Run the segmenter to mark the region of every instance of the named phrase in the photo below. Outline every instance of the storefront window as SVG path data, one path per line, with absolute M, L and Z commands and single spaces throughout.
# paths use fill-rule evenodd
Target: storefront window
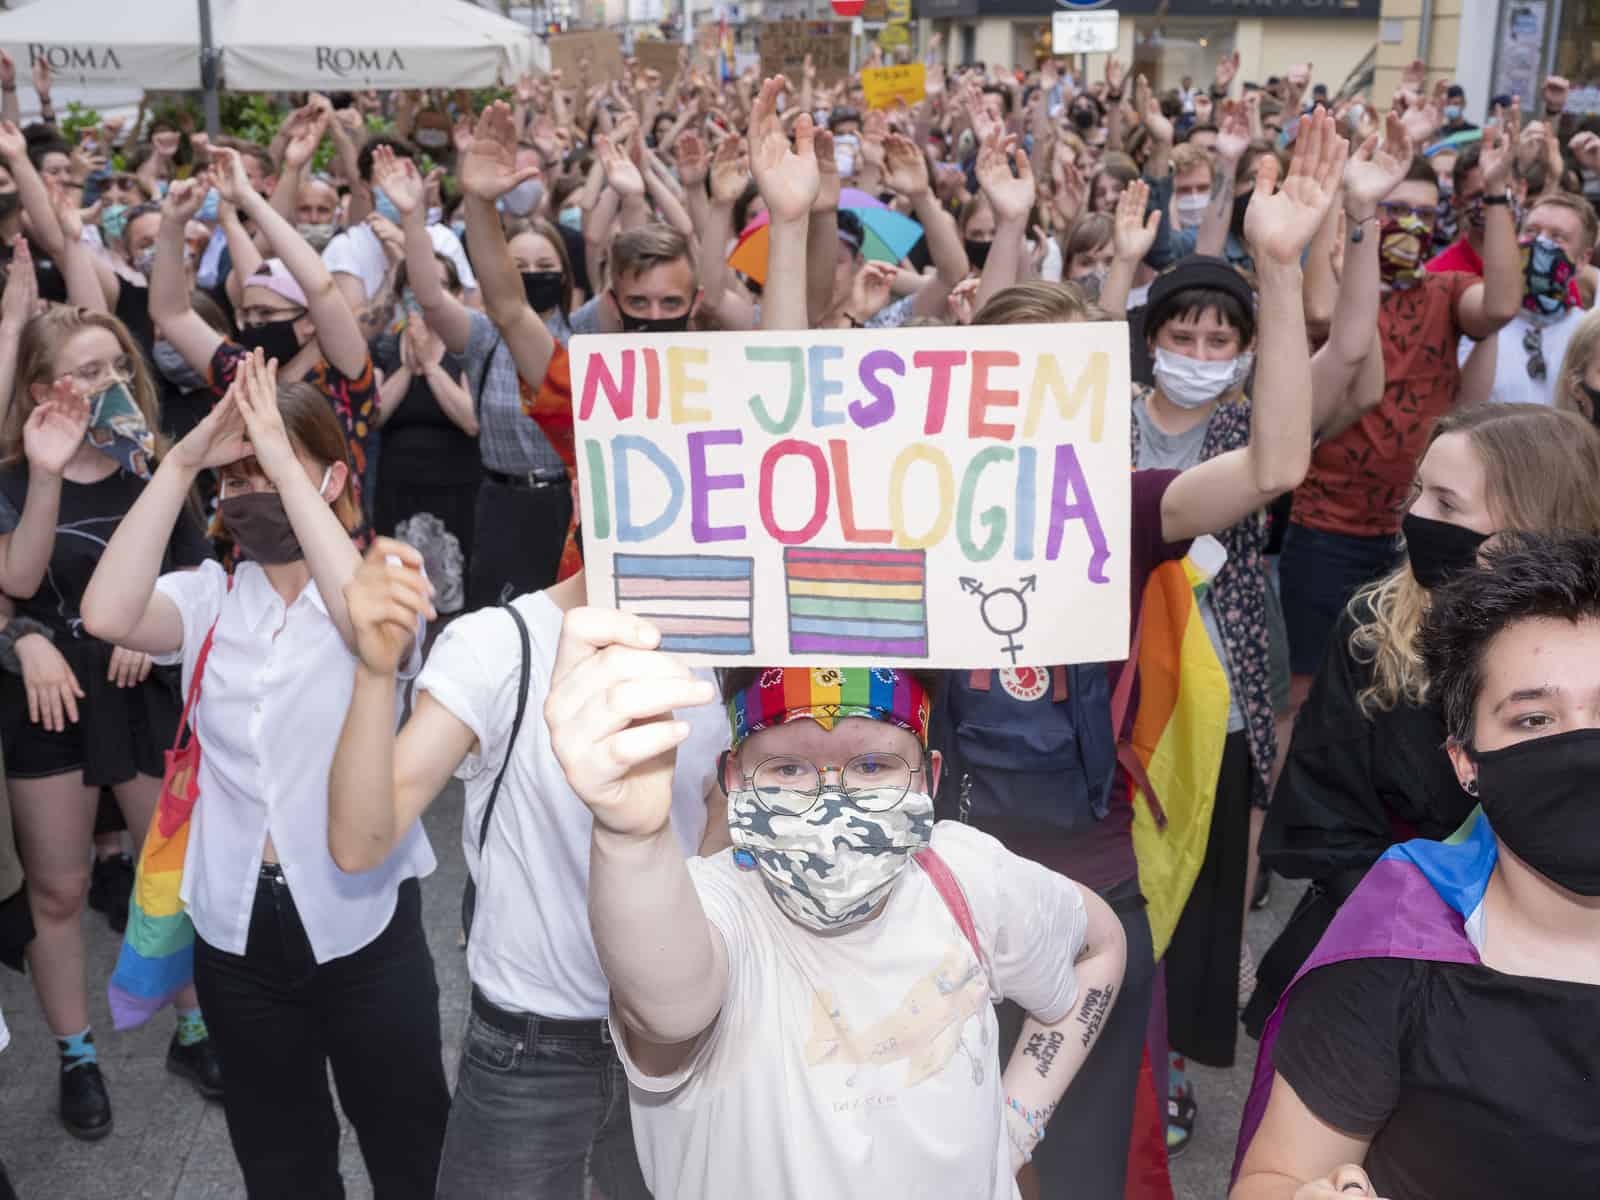
M 1600 112 L 1600 0 L 1565 0 L 1561 7 L 1554 61 L 1553 73 L 1565 76 L 1573 83 L 1573 91 L 1569 99 L 1569 109 L 1590 113 Z
M 1144 74 L 1158 92 L 1179 88 L 1185 77 L 1191 78 L 1194 87 L 1209 87 L 1218 59 L 1233 52 L 1235 37 L 1235 22 L 1226 20 L 1168 18 L 1138 20 L 1136 24 L 1133 72 Z

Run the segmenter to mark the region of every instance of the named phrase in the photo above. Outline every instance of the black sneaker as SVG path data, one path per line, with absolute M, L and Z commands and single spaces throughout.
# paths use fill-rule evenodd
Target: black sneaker
M 135 876 L 135 868 L 132 858 L 126 854 L 117 854 L 96 861 L 93 866 L 88 901 L 90 907 L 106 915 L 108 923 L 114 932 L 123 933 L 126 928 Z
M 68 1133 L 83 1140 L 98 1140 L 106 1136 L 112 1129 L 112 1112 L 108 1094 L 98 1064 L 92 1062 L 61 1069 L 59 1116 Z
M 223 1084 L 221 1068 L 209 1037 L 188 1045 L 181 1044 L 175 1032 L 168 1049 L 166 1065 L 168 1071 L 188 1080 L 202 1096 L 209 1100 L 220 1099 L 223 1093 Z
M 1251 911 L 1260 911 L 1266 908 L 1270 900 L 1272 871 L 1263 864 L 1259 866 L 1253 895 L 1250 904 Z

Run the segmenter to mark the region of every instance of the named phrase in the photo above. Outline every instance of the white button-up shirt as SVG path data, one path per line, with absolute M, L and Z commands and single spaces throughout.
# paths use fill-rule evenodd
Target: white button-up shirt
M 203 640 L 215 620 L 216 632 L 193 722 L 201 748 L 198 801 L 194 807 L 180 893 L 200 938 L 233 955 L 245 952 L 265 840 L 269 834 L 318 963 L 360 950 L 384 931 L 393 915 L 399 883 L 431 873 L 436 860 L 419 823 L 409 830 L 380 868 L 358 874 L 344 873 L 328 850 L 328 775 L 351 697 L 356 666 L 312 581 L 287 608 L 257 563 L 239 564 L 231 593 L 221 565 L 208 561 L 198 570 L 164 574 L 156 586 L 182 613 L 183 649 L 161 661 L 182 663 L 186 697 Z

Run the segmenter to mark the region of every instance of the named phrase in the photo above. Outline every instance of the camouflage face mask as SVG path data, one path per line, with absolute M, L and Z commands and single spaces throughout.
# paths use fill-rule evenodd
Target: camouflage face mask
M 736 849 L 735 862 L 759 870 L 769 894 L 789 918 L 810 929 L 826 932 L 865 920 L 882 901 L 915 852 L 930 843 L 935 811 L 930 795 L 911 790 L 889 811 L 870 812 L 837 789 L 823 790 L 810 810 L 798 816 L 774 813 L 761 805 L 753 788 L 740 788 L 731 793 L 729 807 L 730 837 Z

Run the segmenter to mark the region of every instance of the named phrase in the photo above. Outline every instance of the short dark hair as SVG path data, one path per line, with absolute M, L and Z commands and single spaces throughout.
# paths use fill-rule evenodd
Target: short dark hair
M 1188 142 L 1196 133 L 1204 133 L 1221 134 L 1217 124 L 1210 122 L 1199 122 L 1189 127 L 1183 136 L 1183 141 Z
M 1426 183 L 1438 189 L 1438 176 L 1428 159 L 1420 155 L 1414 155 L 1412 159 L 1403 182 L 1413 182 Z
M 1469 173 L 1480 166 L 1480 148 L 1475 144 L 1464 149 L 1457 157 L 1452 169 L 1452 186 L 1454 194 L 1459 195 L 1465 190 L 1466 177 Z
M 371 183 L 374 151 L 379 146 L 388 146 L 396 156 L 411 159 L 417 158 L 417 151 L 410 143 L 402 139 L 387 135 L 379 135 L 368 140 L 362 147 L 358 154 L 358 171 L 362 180 Z
M 55 152 L 70 157 L 73 148 L 67 143 L 57 137 L 32 141 L 27 143 L 27 157 L 36 170 L 42 170 L 45 157 Z
M 1241 339 L 1241 348 L 1248 346 L 1255 334 L 1256 323 L 1253 311 L 1242 305 L 1236 295 L 1219 287 L 1200 286 L 1177 291 L 1151 306 L 1146 314 L 1144 325 L 1146 336 L 1153 341 L 1163 326 L 1169 322 L 1198 316 L 1208 311 L 1215 311 L 1224 322 L 1238 331 Z
M 1448 735 L 1461 745 L 1471 746 L 1475 704 L 1484 685 L 1484 658 L 1494 637 L 1518 622 L 1544 618 L 1570 621 L 1600 620 L 1600 534 L 1506 532 L 1487 545 L 1482 565 L 1461 573 L 1430 592 L 1430 602 L 1418 640 L 1430 683 L 1430 694 L 1441 703 Z
M 998 84 L 987 84 L 982 89 L 982 94 L 988 94 L 999 95 L 1002 99 L 1004 113 L 1009 116 L 1013 113 L 1015 101 L 1012 92 L 1007 88 Z

